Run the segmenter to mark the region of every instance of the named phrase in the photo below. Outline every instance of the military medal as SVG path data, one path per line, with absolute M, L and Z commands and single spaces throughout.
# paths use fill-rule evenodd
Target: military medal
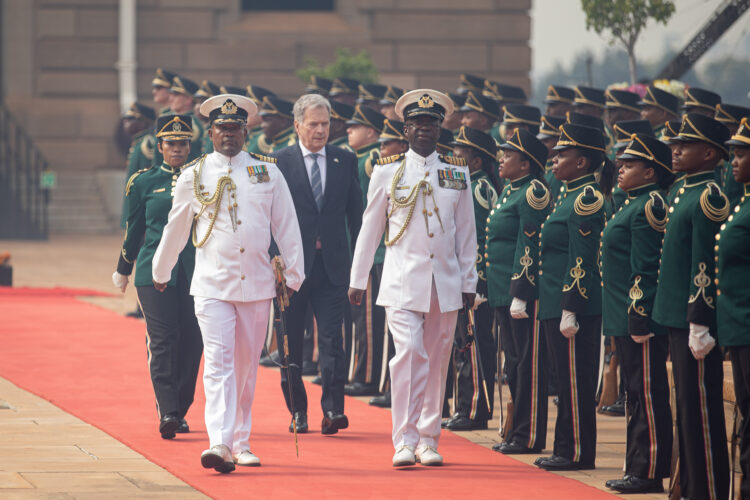
M 266 165 L 258 165 L 254 166 L 248 166 L 247 168 L 250 178 L 250 182 L 253 184 L 259 183 L 268 182 L 270 179 Z

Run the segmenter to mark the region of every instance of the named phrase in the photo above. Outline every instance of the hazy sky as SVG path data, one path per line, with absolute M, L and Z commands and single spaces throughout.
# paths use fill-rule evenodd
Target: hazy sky
M 532 18 L 532 77 L 549 70 L 558 61 L 566 66 L 572 61 L 575 54 L 588 49 L 600 56 L 609 44 L 606 34 L 601 36 L 585 29 L 585 17 L 581 9 L 581 0 L 532 0 L 531 14 Z M 717 7 L 724 4 L 726 0 L 676 0 L 676 11 L 666 26 L 659 23 L 650 23 L 642 33 L 636 47 L 636 55 L 640 60 L 647 61 L 663 54 L 666 49 L 680 50 L 706 22 Z M 750 11 L 746 11 L 743 15 L 723 36 L 716 45 L 699 60 L 698 66 L 708 60 L 724 57 L 730 53 L 748 58 L 748 71 L 750 75 Z

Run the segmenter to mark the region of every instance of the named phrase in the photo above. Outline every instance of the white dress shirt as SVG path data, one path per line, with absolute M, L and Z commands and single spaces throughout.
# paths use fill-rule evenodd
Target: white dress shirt
M 289 288 L 298 290 L 304 278 L 304 261 L 300 231 L 292 198 L 284 177 L 275 164 L 259 161 L 243 151 L 230 158 L 218 152 L 206 155 L 201 175 L 199 188 L 205 197 L 212 197 L 216 190 L 219 178 L 228 174 L 236 186 L 236 199 L 225 188 L 219 208 L 214 204 L 206 208 L 196 222 L 197 242 L 207 233 L 211 214 L 218 212 L 212 231 L 204 246 L 196 248 L 196 262 L 190 292 L 193 296 L 241 302 L 269 299 L 275 296 L 275 277 L 268 252 L 272 235 L 276 242 L 286 267 L 285 274 Z M 172 269 L 191 234 L 194 218 L 203 208 L 194 193 L 194 180 L 199 160 L 183 170 L 176 182 L 173 203 L 160 243 L 153 258 L 152 269 L 153 280 L 160 283 L 169 281 Z M 265 182 L 252 183 L 248 167 L 265 164 L 269 179 Z M 235 228 L 228 206 L 236 201 L 237 207 Z
M 318 154 L 317 161 L 319 168 L 321 180 L 321 187 L 323 194 L 325 192 L 327 172 L 326 153 L 325 146 L 316 153 Z M 302 152 L 309 181 L 312 185 L 312 167 L 314 160 L 312 156 L 313 153 L 309 150 L 299 141 L 299 145 Z
M 442 313 L 460 309 L 463 304 L 462 293 L 475 293 L 477 280 L 475 265 L 477 242 L 473 203 L 468 168 L 455 166 L 442 162 L 436 152 L 425 158 L 410 149 L 405 156 L 405 171 L 396 191 L 398 197 L 406 196 L 414 185 L 424 179 L 431 184 L 432 195 L 419 194 L 412 218 L 402 237 L 394 245 L 386 247 L 383 274 L 376 304 L 429 313 L 433 276 Z M 386 214 L 394 210 L 390 193 L 394 175 L 402 162 L 375 166 L 369 185 L 368 200 L 352 263 L 350 287 L 365 290 L 375 252 L 388 222 L 388 238 L 393 239 L 404 225 L 409 208 L 399 208 L 387 219 Z M 465 177 L 466 189 L 453 189 L 439 186 L 439 172 L 442 168 L 462 171 Z

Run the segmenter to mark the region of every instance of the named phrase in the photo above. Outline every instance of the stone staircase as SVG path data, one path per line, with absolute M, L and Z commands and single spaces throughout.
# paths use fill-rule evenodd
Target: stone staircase
M 121 205 L 122 199 L 114 200 L 106 200 L 105 193 L 118 190 L 103 186 L 101 176 L 93 172 L 58 172 L 57 177 L 57 183 L 50 196 L 49 211 L 49 234 L 69 234 L 96 235 L 113 234 L 121 230 L 119 226 L 119 214 L 113 212 L 111 207 Z

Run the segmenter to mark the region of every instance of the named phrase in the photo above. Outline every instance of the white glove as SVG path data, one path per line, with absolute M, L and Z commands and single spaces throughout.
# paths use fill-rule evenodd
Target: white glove
M 126 289 L 129 282 L 129 279 L 127 275 L 120 274 L 119 272 L 115 271 L 112 276 L 112 280 L 115 287 L 120 288 L 123 293 L 124 293 Z
M 647 342 L 650 338 L 655 336 L 655 334 L 654 333 L 650 333 L 646 335 L 631 335 L 632 340 L 637 343 L 642 344 Z
M 485 302 L 487 302 L 487 298 L 480 294 L 476 294 L 472 310 L 476 310 L 479 306 Z
M 560 330 L 563 336 L 569 339 L 573 337 L 577 332 L 579 328 L 575 313 L 562 309 L 562 315 L 560 325 Z
M 710 335 L 708 326 L 690 323 L 689 334 L 689 347 L 695 359 L 698 360 L 704 359 L 707 354 L 712 350 L 716 343 L 716 340 Z
M 529 317 L 526 311 L 527 302 L 514 296 L 510 308 L 510 314 L 512 318 L 517 319 L 523 319 Z

